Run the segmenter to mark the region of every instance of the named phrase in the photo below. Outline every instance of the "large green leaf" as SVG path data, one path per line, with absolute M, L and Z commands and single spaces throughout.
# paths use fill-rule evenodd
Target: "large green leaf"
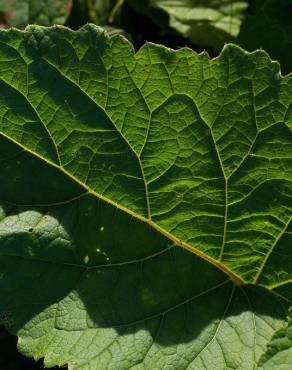
M 6 27 L 15 26 L 13 27 L 23 28 L 29 24 L 34 23 L 47 26 L 55 24 L 63 24 L 69 15 L 72 5 L 72 0 L 0 0 L 0 12 L 4 13 L 3 15 L 4 19 L 4 23 L 6 23 Z
M 36 358 L 45 357 L 46 366 L 69 364 L 70 369 L 94 370 L 151 369 L 254 369 L 276 330 L 283 326 L 292 297 L 291 231 L 292 91 L 292 76 L 281 77 L 279 67 L 262 51 L 247 53 L 233 45 L 226 46 L 219 58 L 210 61 L 207 54 L 197 54 L 189 49 L 175 51 L 149 43 L 135 54 L 130 43 L 120 36 L 109 38 L 98 28 L 88 25 L 77 33 L 61 27 L 47 28 L 32 26 L 21 32 L 13 29 L 0 32 L 0 152 L 0 188 L 1 210 L 0 235 L 0 309 L 2 320 L 19 338 L 19 348 L 25 354 Z
M 220 0 L 144 0 L 138 2 L 134 0 L 127 0 L 135 9 L 149 16 L 161 26 L 165 28 L 168 22 L 169 27 L 181 34 L 195 44 L 206 46 L 211 46 L 219 50 L 223 46 L 225 42 L 234 40 L 239 33 L 244 11 L 248 6 L 248 1 Z M 161 15 L 158 11 L 165 13 L 168 17 L 167 19 Z

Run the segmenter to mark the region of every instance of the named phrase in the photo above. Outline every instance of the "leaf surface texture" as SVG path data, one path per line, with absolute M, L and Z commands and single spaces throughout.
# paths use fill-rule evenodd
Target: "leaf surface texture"
M 130 43 L 120 36 L 109 37 L 96 27 L 87 26 L 76 32 L 61 27 L 47 28 L 30 26 L 23 32 L 13 30 L 0 32 L 0 159 L 0 203 L 0 303 L 1 321 L 19 336 L 19 347 L 23 353 L 36 358 L 45 357 L 46 366 L 69 364 L 69 369 L 136 369 L 251 369 L 263 354 L 271 337 L 283 324 L 292 297 L 291 238 L 291 160 L 292 156 L 291 123 L 291 76 L 282 77 L 279 68 L 263 51 L 248 53 L 233 45 L 226 46 L 218 58 L 210 60 L 207 54 L 197 54 L 187 48 L 176 51 L 148 43 L 135 54 Z

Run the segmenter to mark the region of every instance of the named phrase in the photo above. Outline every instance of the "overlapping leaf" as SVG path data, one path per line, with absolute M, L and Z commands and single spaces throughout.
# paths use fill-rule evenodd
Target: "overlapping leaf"
M 266 353 L 262 357 L 260 360 L 261 369 L 262 368 L 266 370 L 279 369 L 288 369 L 291 367 L 292 359 L 292 329 L 291 308 L 290 311 L 287 325 L 276 332 L 271 341 L 268 345 L 268 349 Z
M 291 167 L 291 76 L 282 78 L 277 64 L 261 51 L 250 54 L 232 45 L 226 46 L 219 58 L 210 61 L 206 54 L 197 54 L 186 48 L 177 52 L 148 43 L 135 55 L 129 43 L 120 36 L 109 38 L 99 29 L 88 26 L 77 32 L 62 28 L 29 27 L 25 32 L 11 30 L 0 33 L 0 133 L 1 168 L 0 175 L 1 222 L 0 227 L 0 309 L 9 329 L 20 337 L 19 346 L 23 353 L 37 358 L 44 357 L 48 366 L 69 363 L 69 369 L 251 369 L 266 350 L 266 346 L 274 333 L 283 323 L 292 298 L 291 283 Z M 252 283 L 266 287 L 252 287 L 241 283 Z

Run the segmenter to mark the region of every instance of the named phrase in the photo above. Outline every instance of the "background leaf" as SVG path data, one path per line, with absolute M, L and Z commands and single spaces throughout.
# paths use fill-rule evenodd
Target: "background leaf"
M 201 1 L 195 0 L 145 0 L 141 2 L 130 0 L 130 4 L 139 11 L 143 12 L 158 22 L 162 26 L 167 27 L 166 21 L 165 17 L 161 19 L 160 14 L 155 10 L 156 8 L 166 13 L 168 16 L 169 27 L 175 30 L 195 44 L 206 46 L 210 46 L 219 49 L 227 42 L 235 39 L 238 35 L 243 17 L 243 11 L 248 7 L 248 3 L 245 1 L 224 0 L 226 1 L 216 0 Z M 164 18 L 165 23 L 161 22 Z
M 72 6 L 72 0 L 4 0 L 0 0 L 0 11 L 3 15 L 6 28 L 13 26 L 19 28 L 25 28 L 26 25 L 34 23 L 46 26 L 57 24 L 64 24 L 68 16 Z

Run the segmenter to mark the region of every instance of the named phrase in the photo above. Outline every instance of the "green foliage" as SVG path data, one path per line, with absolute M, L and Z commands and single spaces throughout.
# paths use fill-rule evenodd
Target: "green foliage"
M 243 12 L 248 6 L 247 1 L 221 0 L 149 0 L 138 2 L 134 0 L 130 0 L 130 4 L 138 10 L 152 16 L 153 9 L 157 8 L 165 12 L 169 18 L 169 26 L 185 37 L 189 39 L 195 44 L 206 46 L 212 46 L 218 49 L 222 47 L 225 42 L 233 40 L 237 37 L 243 17 Z M 156 16 L 154 11 L 154 19 L 160 23 L 162 18 Z
M 72 0 L 0 0 L 0 12 L 4 13 L 2 17 L 5 27 L 13 26 L 19 28 L 23 28 L 27 25 L 33 23 L 39 24 L 47 26 L 54 24 L 64 24 L 70 12 L 72 4 Z
M 268 346 L 267 354 L 266 352 L 260 360 L 260 364 L 262 369 L 267 370 L 280 369 L 290 369 L 292 362 L 292 310 L 291 308 L 290 311 L 287 325 L 276 332 Z
M 16 346 L 17 338 L 11 335 L 0 326 L 0 370 L 38 370 L 43 369 L 42 363 L 41 361 L 33 362 L 30 358 L 22 356 L 17 350 Z M 55 370 L 60 368 L 54 367 Z
M 114 8 L 116 1 L 114 0 L 101 0 L 103 1 L 97 0 L 92 0 L 91 4 L 91 18 L 95 20 L 97 24 L 107 24 L 111 13 L 113 8 Z
M 166 369 L 253 369 L 265 353 L 272 336 L 283 326 L 292 297 L 291 285 L 292 135 L 291 95 L 292 75 L 282 77 L 277 64 L 263 51 L 248 53 L 233 45 L 226 45 L 219 58 L 210 60 L 206 53 L 198 54 L 186 48 L 176 51 L 148 43 L 135 54 L 131 44 L 120 36 L 110 38 L 99 28 L 88 26 L 76 33 L 62 27 L 46 28 L 31 26 L 24 32 L 14 30 L 0 31 L 0 118 L 0 200 L 0 310 L 2 319 L 11 332 L 18 335 L 20 352 L 35 358 L 44 357 L 46 366 L 69 364 L 69 369 L 119 370 Z
M 291 23 L 292 0 L 286 0 L 156 0 L 27 0 L 0 0 L 0 26 L 7 28 L 11 26 L 22 28 L 29 24 L 34 23 L 47 26 L 55 24 L 65 24 L 70 28 L 77 29 L 87 23 L 93 23 L 101 26 L 111 33 L 120 33 L 133 41 L 134 45 L 140 47 L 146 40 L 166 44 L 173 48 L 183 45 L 188 45 L 199 50 L 208 47 L 212 55 L 216 55 L 226 42 L 233 42 L 250 51 L 260 48 L 265 49 L 273 59 L 280 61 L 282 72 L 287 73 L 291 72 L 292 28 Z

